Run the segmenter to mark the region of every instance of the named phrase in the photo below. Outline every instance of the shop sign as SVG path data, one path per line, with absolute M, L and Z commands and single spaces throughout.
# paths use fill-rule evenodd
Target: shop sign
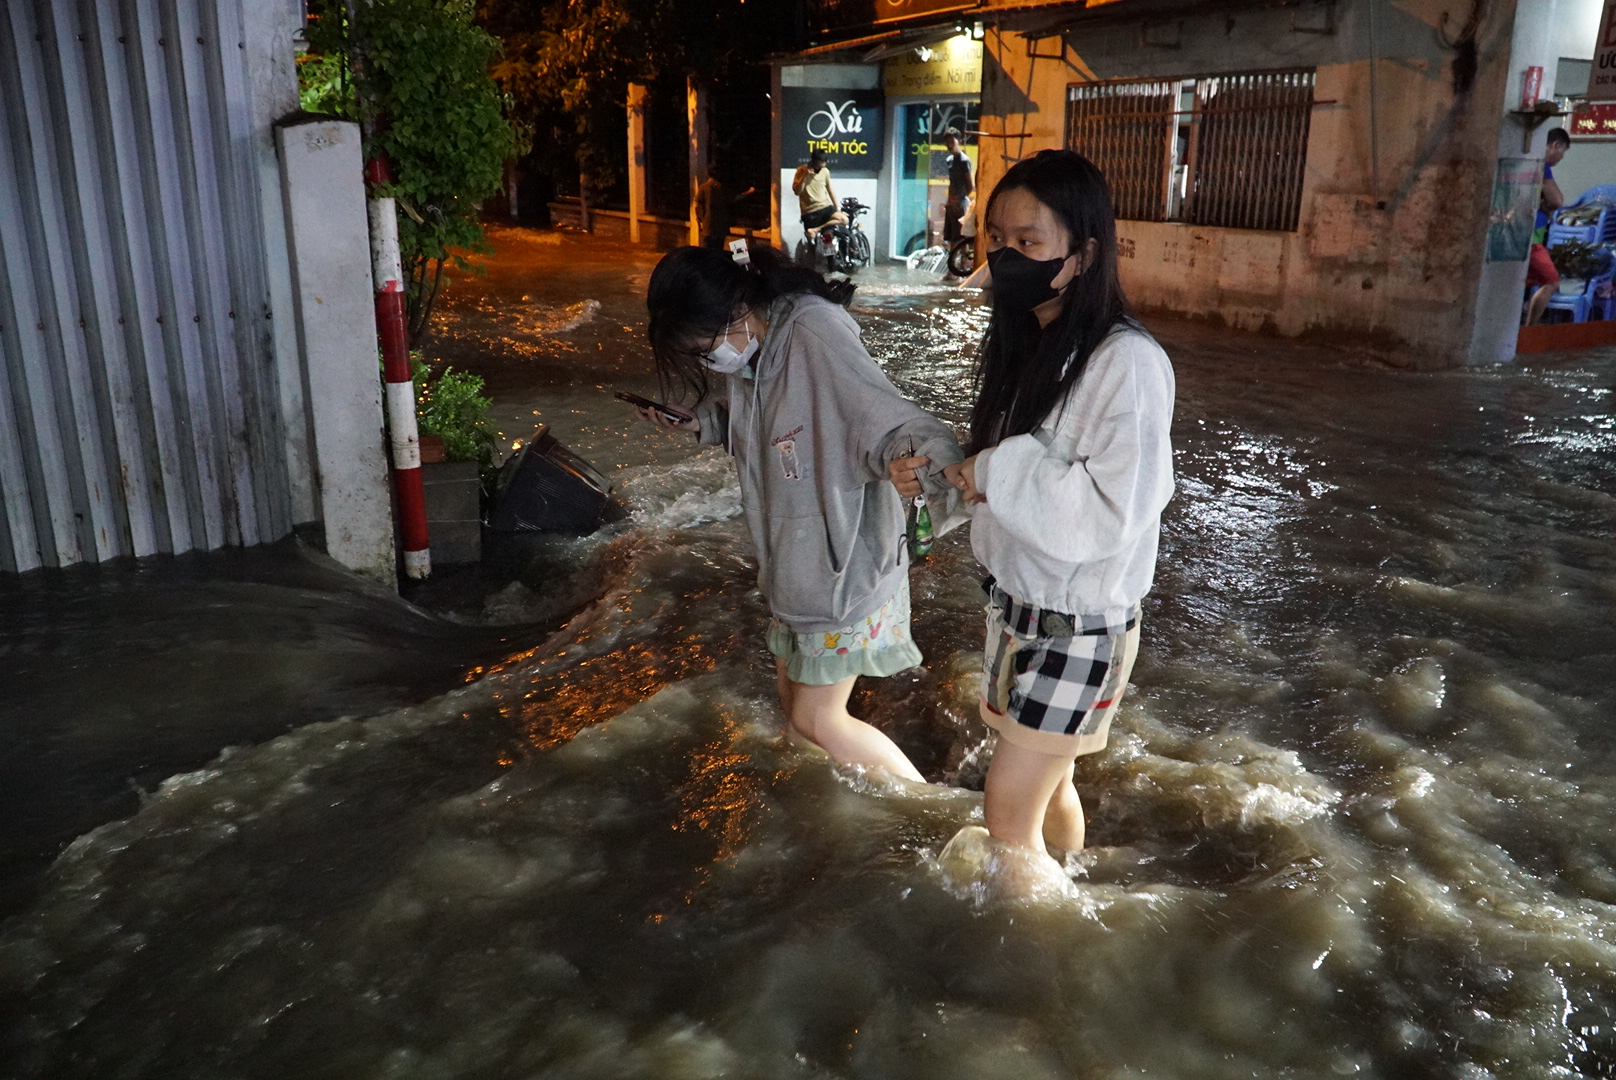
M 884 62 L 883 79 L 886 93 L 891 96 L 913 95 L 923 96 L 975 95 L 980 93 L 983 57 L 983 43 L 965 35 L 958 35 L 934 46 L 908 51 Z
M 1616 0 L 1605 0 L 1599 23 L 1598 37 L 1595 46 L 1586 99 L 1593 101 L 1616 100 Z
M 902 20 L 924 15 L 974 8 L 978 4 L 959 0 L 875 0 L 875 23 L 884 23 Z
M 874 176 L 879 173 L 884 155 L 882 124 L 884 97 L 879 90 L 847 90 L 817 87 L 784 87 L 781 117 L 783 167 L 790 168 L 807 162 L 810 154 L 817 149 L 824 154 L 833 173 L 848 176 Z
M 1573 138 L 1584 139 L 1616 139 L 1616 103 L 1578 103 L 1568 125 L 1569 133 Z

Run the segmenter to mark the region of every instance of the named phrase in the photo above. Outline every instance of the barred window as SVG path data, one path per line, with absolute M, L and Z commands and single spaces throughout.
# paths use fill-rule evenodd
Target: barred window
M 1112 188 L 1117 217 L 1130 220 L 1171 221 L 1238 228 L 1293 231 L 1297 228 L 1315 79 L 1313 69 L 1155 81 L 1123 80 L 1069 87 L 1067 145 L 1087 156 L 1104 172 Z

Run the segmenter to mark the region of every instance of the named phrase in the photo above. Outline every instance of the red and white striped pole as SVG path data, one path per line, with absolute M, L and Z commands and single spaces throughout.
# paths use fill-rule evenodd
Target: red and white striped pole
M 378 187 L 391 182 L 388 159 L 378 155 L 366 162 L 366 175 L 371 187 L 369 213 L 378 334 L 386 384 L 386 407 L 405 572 L 410 579 L 426 579 L 431 569 L 414 391 L 409 353 L 404 291 L 394 198 L 377 196 Z

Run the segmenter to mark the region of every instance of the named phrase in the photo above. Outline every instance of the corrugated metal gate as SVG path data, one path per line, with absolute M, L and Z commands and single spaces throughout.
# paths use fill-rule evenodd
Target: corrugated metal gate
M 1315 78 L 1313 70 L 1216 77 L 1199 80 L 1196 89 L 1197 149 L 1191 172 L 1191 198 L 1187 200 L 1186 220 L 1199 224 L 1239 228 L 1295 231 L 1298 222 Z
M 0 569 L 13 570 L 265 541 L 283 536 L 292 525 L 286 466 L 282 457 L 270 307 L 251 115 L 247 95 L 241 8 L 232 0 L 8 0 L 0 11 L 0 542 Z
M 1122 219 L 1157 221 L 1164 219 L 1171 172 L 1171 154 L 1177 87 L 1175 82 L 1141 82 L 1123 81 L 1070 88 L 1068 111 L 1068 145 L 1087 156 L 1105 175 L 1112 189 L 1115 214 Z
M 1174 221 L 1235 228 L 1294 231 L 1298 224 L 1315 79 L 1313 69 L 1142 82 L 1133 80 L 1071 85 L 1068 94 L 1067 142 L 1104 171 L 1111 188 L 1117 217 L 1128 220 Z

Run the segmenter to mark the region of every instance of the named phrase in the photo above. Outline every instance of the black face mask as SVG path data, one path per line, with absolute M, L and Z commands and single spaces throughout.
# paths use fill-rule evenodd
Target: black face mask
M 1051 282 L 1061 271 L 1067 256 L 1045 261 L 1034 260 L 1012 248 L 1004 247 L 988 253 L 992 289 L 996 302 L 1016 311 L 1028 311 L 1058 296 L 1059 291 L 1051 287 Z

